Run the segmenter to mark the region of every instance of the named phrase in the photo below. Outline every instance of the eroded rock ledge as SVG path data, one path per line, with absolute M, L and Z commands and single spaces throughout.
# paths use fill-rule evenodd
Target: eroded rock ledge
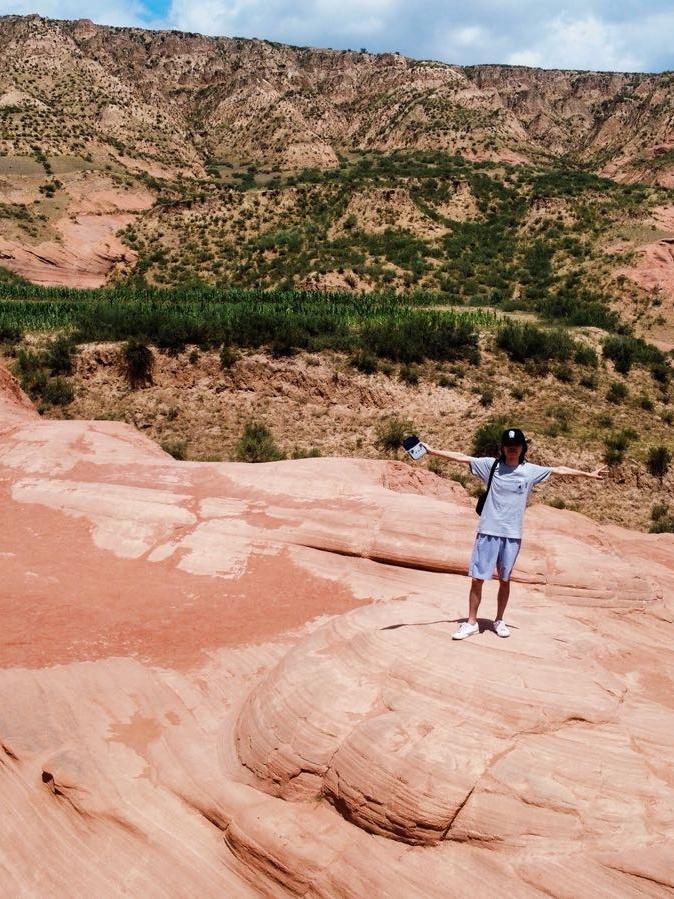
M 674 891 L 673 656 L 674 537 L 640 534 L 598 525 L 577 514 L 535 506 L 508 617 L 514 635 L 502 641 L 489 629 L 461 644 L 449 638 L 465 608 L 465 569 L 475 518 L 462 489 L 400 463 L 315 459 L 258 466 L 177 462 L 129 427 L 110 422 L 42 422 L 6 372 L 0 370 L 0 621 L 0 891 L 3 895 L 71 897 L 133 895 L 465 896 L 540 896 L 668 896 Z M 491 615 L 491 590 L 483 614 Z

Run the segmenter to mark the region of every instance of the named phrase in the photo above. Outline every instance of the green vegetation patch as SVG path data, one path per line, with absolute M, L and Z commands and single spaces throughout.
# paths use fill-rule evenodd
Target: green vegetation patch
M 297 349 L 337 349 L 353 352 L 361 350 L 393 360 L 409 362 L 425 359 L 463 359 L 473 362 L 479 361 L 478 340 L 479 328 L 494 326 L 497 318 L 491 313 L 479 311 L 433 311 L 422 308 L 435 298 L 412 294 L 406 301 L 394 295 L 322 294 L 307 292 L 232 292 L 221 294 L 208 289 L 184 294 L 151 290 L 135 295 L 130 291 L 82 292 L 83 299 L 72 299 L 76 292 L 56 288 L 41 295 L 62 295 L 69 298 L 38 301 L 16 299 L 0 302 L 0 331 L 11 333 L 31 331 L 65 332 L 75 342 L 132 340 L 178 351 L 189 343 L 200 346 L 257 347 L 268 345 L 280 356 Z M 15 285 L 17 294 L 30 293 L 21 285 Z

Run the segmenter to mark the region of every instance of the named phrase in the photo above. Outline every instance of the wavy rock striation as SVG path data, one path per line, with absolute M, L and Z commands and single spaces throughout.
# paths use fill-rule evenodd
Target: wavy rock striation
M 146 896 L 466 896 L 671 896 L 674 819 L 674 690 L 671 635 L 674 616 L 674 538 L 600 526 L 577 514 L 536 506 L 529 511 L 527 544 L 513 590 L 510 640 L 499 640 L 483 618 L 482 634 L 458 645 L 449 638 L 467 596 L 465 570 L 475 516 L 462 488 L 401 463 L 316 458 L 257 466 L 177 462 L 128 426 L 113 422 L 41 421 L 6 371 L 0 371 L 0 864 L 0 894 L 25 897 Z

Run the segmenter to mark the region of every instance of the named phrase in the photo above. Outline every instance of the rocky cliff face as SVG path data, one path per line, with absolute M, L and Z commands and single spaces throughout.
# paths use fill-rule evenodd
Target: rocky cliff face
M 475 515 L 463 489 L 405 464 L 323 458 L 259 465 L 176 462 L 128 426 L 112 422 L 43 421 L 3 371 L 0 382 L 0 517 L 2 580 L 0 595 L 0 893 L 10 895 L 69 897 L 131 895 L 334 896 L 475 896 L 604 895 L 665 897 L 673 891 L 674 802 L 671 628 L 674 618 L 674 538 L 599 526 L 580 515 L 538 506 L 529 510 L 527 543 L 513 588 L 510 640 L 498 640 L 485 617 L 480 635 L 458 644 L 449 637 L 465 610 L 466 567 Z M 483 613 L 491 614 L 489 589 Z
M 672 76 L 539 70 L 505 66 L 460 67 L 394 55 L 291 47 L 270 42 L 98 26 L 87 21 L 65 22 L 40 18 L 11 16 L 0 19 L 0 103 L 4 111 L 0 143 L 6 153 L 26 153 L 37 140 L 45 151 L 53 154 L 111 151 L 114 155 L 196 171 L 211 157 L 291 167 L 335 165 L 336 154 L 355 149 L 389 150 L 399 148 L 447 149 L 475 156 L 517 160 L 573 154 L 621 177 L 670 178 L 672 167 Z

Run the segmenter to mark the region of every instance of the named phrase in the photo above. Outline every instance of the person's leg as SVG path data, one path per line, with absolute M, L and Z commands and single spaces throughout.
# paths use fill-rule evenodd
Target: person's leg
M 510 591 L 510 580 L 500 580 L 499 581 L 499 586 L 497 598 L 497 609 L 496 620 L 499 621 L 503 620 L 506 607 L 509 599 Z
M 509 631 L 503 620 L 510 594 L 510 577 L 520 550 L 521 540 L 512 538 L 504 538 L 499 553 L 499 557 L 497 561 L 497 571 L 499 579 L 499 588 L 497 598 L 497 611 L 494 623 L 494 628 L 499 637 L 509 637 Z
M 477 613 L 482 597 L 482 589 L 484 581 L 477 578 L 472 578 L 469 596 L 469 613 L 468 622 L 474 625 L 477 621 Z

